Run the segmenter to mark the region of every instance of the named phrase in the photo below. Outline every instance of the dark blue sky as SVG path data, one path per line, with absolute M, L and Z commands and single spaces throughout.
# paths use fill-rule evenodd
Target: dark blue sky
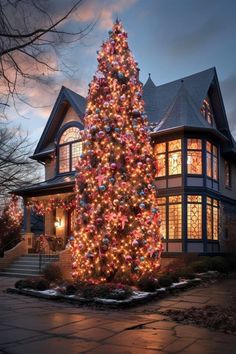
M 115 1 L 103 0 L 87 0 L 73 20 L 70 26 L 76 26 L 78 20 L 86 23 L 99 13 L 100 17 L 93 31 L 79 44 L 74 44 L 60 51 L 61 57 L 76 69 L 76 74 L 71 78 L 65 77 L 61 74 L 57 74 L 52 79 L 47 92 L 38 87 L 34 88 L 30 94 L 33 103 L 44 102 L 48 107 L 39 111 L 28 107 L 22 109 L 24 114 L 30 119 L 17 118 L 17 123 L 21 122 L 24 129 L 30 130 L 32 139 L 38 140 L 50 111 L 62 84 L 86 95 L 87 86 L 96 70 L 96 53 L 103 40 L 107 38 L 107 32 L 116 16 L 120 17 L 129 36 L 129 45 L 141 69 L 140 76 L 141 80 L 145 82 L 150 71 L 154 84 L 160 84 L 180 78 L 214 66 L 216 67 L 232 133 L 236 136 L 236 0 L 119 0 Z M 68 4 L 68 0 L 61 0 L 57 3 L 62 7 Z

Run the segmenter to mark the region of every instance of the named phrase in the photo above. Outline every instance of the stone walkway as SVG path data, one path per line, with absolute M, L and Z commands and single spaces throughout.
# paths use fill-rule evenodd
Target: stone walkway
M 0 277 L 0 353 L 9 354 L 23 354 L 27 353 L 40 354 L 54 353 L 59 354 L 80 354 L 84 353 L 109 354 L 117 353 L 128 354 L 146 354 L 171 353 L 194 354 L 232 354 L 236 352 L 236 336 L 212 331 L 188 325 L 183 325 L 173 322 L 168 318 L 158 314 L 158 311 L 170 308 L 174 309 L 184 309 L 194 306 L 217 305 L 215 304 L 228 305 L 235 301 L 236 293 L 236 279 L 231 279 L 206 287 L 201 286 L 182 293 L 178 296 L 173 296 L 164 300 L 154 301 L 146 305 L 126 310 L 116 311 L 106 310 L 100 311 L 85 307 L 74 307 L 68 304 L 59 303 L 6 293 L 3 290 L 13 285 L 17 279 Z

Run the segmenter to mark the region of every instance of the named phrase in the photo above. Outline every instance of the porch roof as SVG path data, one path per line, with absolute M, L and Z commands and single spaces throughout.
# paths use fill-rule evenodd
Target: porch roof
M 25 187 L 12 191 L 11 193 L 24 197 L 38 196 L 43 195 L 56 194 L 68 192 L 72 192 L 75 184 L 75 173 L 70 173 L 72 174 L 68 174 L 61 176 L 56 176 L 53 178 L 49 180 L 30 185 L 30 186 Z

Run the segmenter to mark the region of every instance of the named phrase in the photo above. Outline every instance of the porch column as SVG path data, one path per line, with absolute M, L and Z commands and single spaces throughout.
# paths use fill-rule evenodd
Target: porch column
M 31 231 L 31 208 L 25 205 L 24 206 L 24 220 L 25 234 L 25 238 L 27 251 L 29 254 L 29 249 L 32 249 L 33 247 L 33 234 Z

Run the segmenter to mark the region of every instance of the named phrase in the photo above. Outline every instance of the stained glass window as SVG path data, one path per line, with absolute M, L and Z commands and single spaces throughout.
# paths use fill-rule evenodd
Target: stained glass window
M 70 127 L 64 131 L 60 139 L 59 144 L 59 173 L 64 173 L 68 172 L 73 171 L 75 170 L 75 166 L 78 160 L 78 159 L 82 152 L 82 142 L 78 140 L 82 139 L 81 138 L 81 136 L 79 128 L 75 127 Z
M 210 240 L 218 240 L 219 238 L 219 201 L 215 199 L 208 197 L 207 198 L 207 238 Z
M 168 144 L 168 167 L 169 175 L 174 175 L 181 174 L 182 172 L 182 154 L 181 143 L 181 139 L 176 139 L 178 140 L 169 141 Z
M 201 139 L 188 139 L 187 142 L 187 150 L 188 148 L 187 155 L 187 170 L 188 174 L 202 174 L 202 143 Z
M 214 180 L 218 180 L 218 150 L 216 146 L 211 143 L 207 141 L 206 145 L 207 155 L 207 176 L 214 179 Z
M 214 118 L 212 109 L 209 98 L 207 96 L 206 98 L 203 102 L 201 109 L 201 112 L 203 116 L 208 122 L 211 126 L 213 123 L 213 118 Z
M 225 160 L 224 165 L 224 176 L 225 186 L 229 188 L 231 187 L 231 167 L 229 161 Z
M 81 139 L 80 129 L 76 127 L 71 127 L 67 129 L 66 129 L 61 136 L 59 144 L 63 144 L 79 140 Z
M 157 168 L 158 170 L 157 177 L 165 177 L 167 174 L 171 176 L 172 175 L 177 175 L 182 173 L 182 146 L 181 139 L 177 139 L 168 142 L 160 143 L 156 144 L 155 148 L 155 152 L 157 161 Z
M 169 213 L 168 217 L 169 223 L 169 227 L 168 231 L 169 239 L 181 239 L 182 237 L 182 197 L 180 196 L 173 196 L 169 197 Z
M 187 226 L 188 230 L 187 234 L 189 239 L 201 239 L 202 237 L 202 196 L 196 195 L 189 195 L 187 198 Z
M 166 197 L 160 197 L 162 198 L 158 198 L 158 206 L 160 213 L 161 222 L 160 231 L 161 235 L 165 240 L 166 238 L 166 220 L 167 212 Z

